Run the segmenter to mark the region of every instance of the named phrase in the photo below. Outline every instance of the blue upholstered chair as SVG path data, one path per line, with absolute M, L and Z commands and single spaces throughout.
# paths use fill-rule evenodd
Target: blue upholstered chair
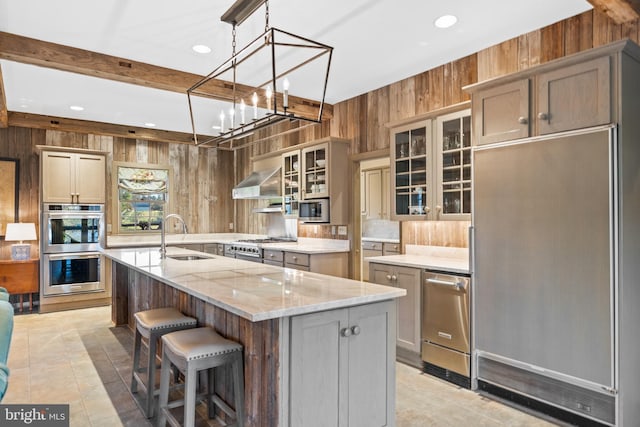
M 13 319 L 14 311 L 12 306 L 9 302 L 0 300 L 0 401 L 2 401 L 8 385 L 9 371 L 7 366 L 7 362 L 11 340 L 13 329 Z

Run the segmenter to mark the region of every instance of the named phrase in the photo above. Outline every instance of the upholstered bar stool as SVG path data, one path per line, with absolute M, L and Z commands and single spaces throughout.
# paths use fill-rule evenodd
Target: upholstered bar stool
M 158 340 L 165 334 L 195 327 L 197 323 L 196 319 L 185 315 L 173 307 L 169 307 L 136 312 L 134 316 L 136 324 L 131 387 L 131 393 L 138 393 L 138 387 L 140 387 L 145 396 L 145 401 L 140 403 L 146 418 L 152 418 L 155 406 L 154 397 L 158 392 L 155 387 L 156 365 L 155 359 Z M 140 357 L 142 338 L 148 339 L 148 359 L 146 369 L 140 366 Z M 147 375 L 146 384 L 139 374 L 146 371 Z
M 209 418 L 214 416 L 214 404 L 236 421 L 228 426 L 240 427 L 244 426 L 244 388 L 243 365 L 243 349 L 242 345 L 219 335 L 212 329 L 207 326 L 193 329 L 170 333 L 163 336 L 163 352 L 161 369 L 158 417 L 158 426 L 165 427 L 167 420 L 173 427 L 181 425 L 171 413 L 170 409 L 183 405 L 184 417 L 183 422 L 185 427 L 193 427 L 195 422 L 195 415 L 197 399 L 196 384 L 199 370 L 208 370 L 208 380 L 206 397 Z M 231 365 L 232 371 L 235 410 L 229 407 L 214 391 L 214 368 L 222 365 Z M 185 374 L 184 399 L 168 402 L 169 392 L 170 368 L 172 364 Z

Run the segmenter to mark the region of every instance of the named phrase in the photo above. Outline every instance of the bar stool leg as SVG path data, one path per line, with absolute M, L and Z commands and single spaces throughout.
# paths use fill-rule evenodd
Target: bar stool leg
M 184 404 L 184 427 L 194 427 L 195 423 L 195 417 L 197 377 L 197 369 L 191 365 L 187 364 L 185 383 Z
M 167 406 L 168 406 L 170 371 L 170 367 L 171 363 L 167 355 L 163 352 L 161 367 L 160 390 L 158 406 L 158 410 L 157 427 L 166 427 L 166 417 L 165 410 L 168 410 Z
M 131 388 L 132 393 L 137 393 L 137 388 L 138 384 L 135 375 L 139 369 L 140 356 L 141 340 L 141 334 L 136 327 L 134 341 L 134 350 L 132 371 Z
M 149 346 L 148 348 L 149 352 L 147 372 L 147 389 L 146 410 L 147 418 L 153 417 L 154 407 L 154 400 L 156 364 L 156 358 L 157 338 L 154 333 L 150 333 Z

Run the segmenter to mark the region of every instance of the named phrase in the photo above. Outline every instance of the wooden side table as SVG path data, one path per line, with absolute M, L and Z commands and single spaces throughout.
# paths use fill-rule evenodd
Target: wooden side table
M 19 294 L 20 298 L 20 312 L 23 312 L 23 295 L 29 293 L 29 310 L 32 311 L 33 307 L 33 303 L 32 299 L 33 293 L 39 293 L 39 259 L 31 259 L 23 261 L 5 260 L 0 260 L 0 287 L 5 287 L 10 294 Z

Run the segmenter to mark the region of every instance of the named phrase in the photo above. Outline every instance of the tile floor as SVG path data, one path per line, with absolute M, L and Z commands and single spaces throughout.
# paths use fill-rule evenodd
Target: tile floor
M 70 403 L 70 425 L 79 427 L 118 426 L 144 427 L 152 425 L 142 416 L 129 391 L 133 334 L 126 328 L 114 328 L 110 321 L 110 306 L 57 313 L 20 315 L 16 317 L 8 364 L 11 370 L 9 388 L 2 403 Z M 399 363 L 397 369 L 397 427 L 456 426 L 552 426 L 553 424 L 469 391 L 424 374 L 415 369 Z

